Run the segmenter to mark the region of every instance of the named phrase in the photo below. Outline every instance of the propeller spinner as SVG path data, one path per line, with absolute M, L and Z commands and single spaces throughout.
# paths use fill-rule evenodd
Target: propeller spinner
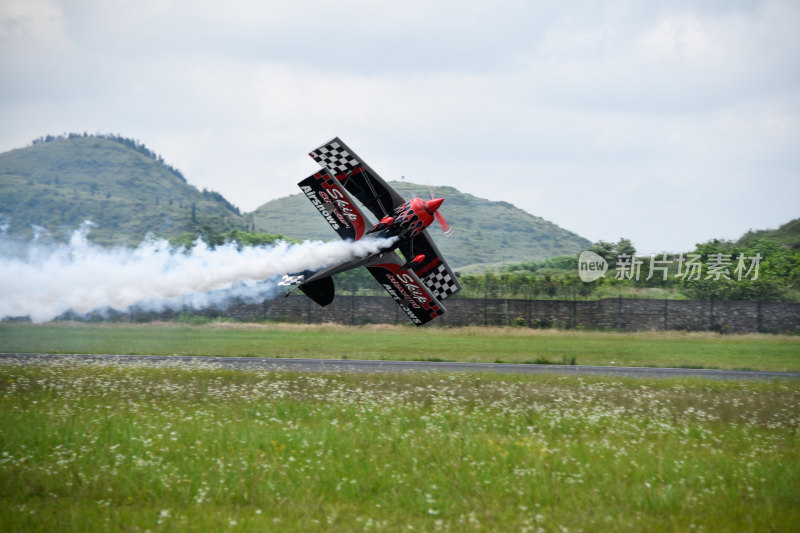
M 431 187 L 430 192 L 431 199 L 425 202 L 425 208 L 428 212 L 433 214 L 443 231 L 445 236 L 449 236 L 452 235 L 452 229 L 442 214 L 438 210 L 444 199 L 442 198 L 434 198 L 434 193 Z

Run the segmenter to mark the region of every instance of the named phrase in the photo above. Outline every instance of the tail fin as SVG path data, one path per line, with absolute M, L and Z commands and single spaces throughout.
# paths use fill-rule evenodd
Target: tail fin
M 300 284 L 299 289 L 316 303 L 323 307 L 328 305 L 333 301 L 335 294 L 335 290 L 333 278 L 329 276 L 308 283 Z

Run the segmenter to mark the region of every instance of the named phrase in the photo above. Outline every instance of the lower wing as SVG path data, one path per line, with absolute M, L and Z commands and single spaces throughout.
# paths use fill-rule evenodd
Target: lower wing
M 460 291 L 462 288 L 454 273 L 445 260 L 426 230 L 411 240 L 402 244 L 399 249 L 406 258 L 410 260 L 420 254 L 426 255 L 420 266 L 414 269 L 416 274 L 440 302 Z
M 415 324 L 422 325 L 443 314 L 446 310 L 430 289 L 420 279 L 412 269 L 403 269 L 404 262 L 396 252 L 390 252 L 382 255 L 366 266 L 369 271 Z

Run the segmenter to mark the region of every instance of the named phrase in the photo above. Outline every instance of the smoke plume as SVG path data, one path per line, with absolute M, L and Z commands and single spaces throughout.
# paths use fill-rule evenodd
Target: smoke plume
M 390 242 L 384 239 L 370 239 L 361 241 L 311 242 L 240 248 L 234 243 L 210 248 L 200 240 L 190 249 L 175 249 L 163 240 L 149 240 L 134 248 L 103 248 L 87 241 L 90 224 L 84 223 L 67 244 L 47 244 L 36 241 L 15 245 L 7 241 L 0 244 L 0 318 L 27 317 L 37 323 L 52 320 L 70 310 L 80 314 L 111 309 L 122 312 L 132 306 L 151 311 L 169 309 L 222 307 L 233 298 L 256 303 L 279 293 L 276 285 L 280 275 L 306 270 L 312 270 L 343 260 L 364 257 Z

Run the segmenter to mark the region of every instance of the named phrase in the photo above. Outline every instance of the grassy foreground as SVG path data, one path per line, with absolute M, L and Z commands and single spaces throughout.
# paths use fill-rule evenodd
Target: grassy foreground
M 356 375 L 229 372 L 194 363 L 123 367 L 71 360 L 25 364 L 0 359 L 0 522 L 4 531 L 435 531 L 800 531 L 800 385 L 796 381 L 752 382 L 436 374 Z
M 535 330 L 524 328 L 420 328 L 396 326 L 364 326 L 216 323 L 195 326 L 172 323 L 150 324 L 98 324 L 65 322 L 37 325 L 22 323 L 0 323 L 0 352 L 95 353 L 168 355 L 203 355 L 414 360 L 442 359 L 451 361 L 527 363 L 541 362 L 596 365 L 679 367 L 787 371 L 800 371 L 800 336 L 758 334 L 722 335 L 716 333 L 654 332 L 630 333 L 553 330 Z

